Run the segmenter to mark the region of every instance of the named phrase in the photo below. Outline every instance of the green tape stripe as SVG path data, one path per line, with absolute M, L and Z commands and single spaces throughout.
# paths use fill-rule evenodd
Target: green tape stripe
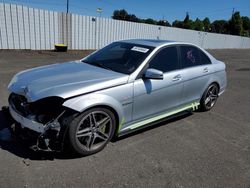
M 118 127 L 117 135 L 119 133 L 122 127 L 125 122 L 125 118 L 123 117 Z
M 151 118 L 148 119 L 131 125 L 125 128 L 124 130 L 130 129 L 134 129 L 142 126 L 156 121 L 164 118 L 178 113 L 189 109 L 192 108 L 190 109 L 194 110 L 198 109 L 198 107 L 200 103 L 199 102 L 195 102 L 185 106 L 170 112 Z M 120 132 L 120 129 L 119 130 Z

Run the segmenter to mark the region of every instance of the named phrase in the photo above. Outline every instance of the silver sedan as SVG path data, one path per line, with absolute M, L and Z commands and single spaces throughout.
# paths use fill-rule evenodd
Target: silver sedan
M 81 60 L 59 64 L 55 64 L 23 71 L 14 76 L 8 87 L 10 92 L 9 101 L 9 111 L 16 123 L 14 129 L 17 135 L 30 133 L 35 141 L 34 149 L 53 150 L 69 149 L 83 156 L 95 153 L 103 149 L 114 136 L 120 136 L 153 124 L 183 112 L 188 112 L 197 110 L 207 111 L 213 108 L 217 99 L 225 90 L 227 83 L 226 79 L 225 64 L 215 58 L 207 52 L 199 47 L 188 43 L 168 41 L 134 39 L 114 42 Z

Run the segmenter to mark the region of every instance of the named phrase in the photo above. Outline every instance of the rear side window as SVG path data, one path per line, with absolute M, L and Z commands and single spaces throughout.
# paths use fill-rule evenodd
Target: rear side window
M 167 72 L 178 69 L 179 68 L 178 61 L 178 57 L 177 48 L 175 47 L 168 47 L 159 51 L 154 58 L 150 61 L 149 66 L 149 68 L 153 68 L 159 70 L 163 72 Z
M 190 46 L 181 46 L 181 53 L 182 67 L 184 68 L 191 67 L 195 66 L 200 65 L 201 62 L 200 57 L 200 53 L 198 49 L 194 47 Z
M 181 57 L 182 67 L 184 68 L 196 66 L 200 65 L 211 64 L 211 62 L 209 58 L 199 49 L 195 47 L 191 46 L 181 46 Z
M 206 54 L 205 54 L 200 50 L 201 64 L 205 64 L 203 65 L 207 64 L 211 64 L 211 61 Z

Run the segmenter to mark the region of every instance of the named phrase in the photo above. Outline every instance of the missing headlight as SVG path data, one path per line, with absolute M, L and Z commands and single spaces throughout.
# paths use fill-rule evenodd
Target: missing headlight
M 30 109 L 32 113 L 36 115 L 36 120 L 40 123 L 46 124 L 47 123 L 59 116 L 65 109 L 62 105 L 64 101 L 64 100 L 58 97 L 50 97 L 48 98 L 42 99 L 33 103 L 30 103 Z

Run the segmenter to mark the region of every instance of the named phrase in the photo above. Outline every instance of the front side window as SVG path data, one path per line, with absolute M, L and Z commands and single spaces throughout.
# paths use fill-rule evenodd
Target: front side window
M 114 42 L 93 54 L 84 59 L 83 62 L 96 66 L 111 70 L 117 72 L 125 74 L 130 74 L 135 71 L 147 56 L 151 53 L 154 48 L 153 47 L 135 44 L 122 42 Z
M 151 60 L 149 64 L 149 68 L 153 68 L 159 70 L 163 72 L 167 72 L 172 71 L 178 69 L 179 64 L 178 63 L 178 57 L 177 48 L 175 47 L 166 47 L 158 52 L 155 57 Z

